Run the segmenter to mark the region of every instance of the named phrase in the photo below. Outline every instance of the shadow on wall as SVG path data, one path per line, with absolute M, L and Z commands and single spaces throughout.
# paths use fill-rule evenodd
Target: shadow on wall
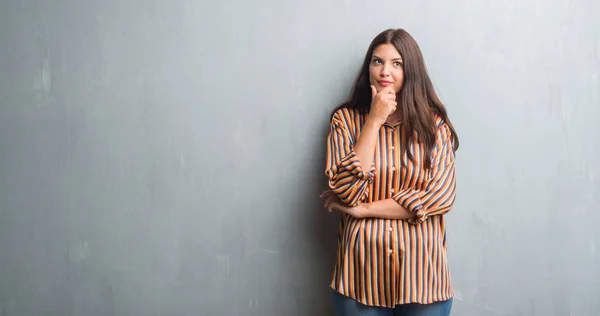
M 292 268 L 287 272 L 296 276 L 294 280 L 301 280 L 301 284 L 295 289 L 297 306 L 287 311 L 289 315 L 333 315 L 334 311 L 331 302 L 331 292 L 329 285 L 335 261 L 335 253 L 337 245 L 337 232 L 340 215 L 336 213 L 329 213 L 323 206 L 323 202 L 319 197 L 322 192 L 327 189 L 327 182 L 324 172 L 326 153 L 326 139 L 329 128 L 329 119 L 316 142 L 314 153 L 319 156 L 309 160 L 318 162 L 311 164 L 307 171 L 308 176 L 295 185 L 302 188 L 297 196 L 292 209 L 295 213 L 292 217 L 298 220 L 298 224 L 293 226 L 298 230 L 298 236 L 303 239 L 302 245 L 304 249 L 298 252 L 299 256 L 308 254 L 307 258 L 298 257 L 288 267 Z

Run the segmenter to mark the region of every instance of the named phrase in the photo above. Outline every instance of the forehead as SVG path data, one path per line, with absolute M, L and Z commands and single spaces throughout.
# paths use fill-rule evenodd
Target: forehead
M 402 57 L 401 55 L 395 47 L 394 45 L 387 43 L 386 44 L 382 44 L 376 47 L 373 52 L 373 56 L 376 56 L 380 58 L 389 59 L 401 59 Z

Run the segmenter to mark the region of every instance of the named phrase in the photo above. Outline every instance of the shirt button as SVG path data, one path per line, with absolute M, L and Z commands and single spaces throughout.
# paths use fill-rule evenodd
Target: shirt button
M 388 252 L 390 254 L 394 253 L 393 252 L 392 249 L 389 249 Z
M 391 192 L 392 193 L 396 192 L 395 191 L 392 187 Z
M 390 227 L 387 229 L 391 232 L 393 229 L 394 228 Z
M 391 149 L 395 149 L 395 146 L 391 146 Z
M 392 166 L 391 170 L 392 168 L 392 171 L 395 171 L 396 170 L 394 166 Z

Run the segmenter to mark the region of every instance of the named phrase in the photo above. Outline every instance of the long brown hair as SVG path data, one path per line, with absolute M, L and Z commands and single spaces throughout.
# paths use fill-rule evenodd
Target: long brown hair
M 393 44 L 403 59 L 404 81 L 399 96 L 397 109 L 400 113 L 405 131 L 402 141 L 402 158 L 406 152 L 408 158 L 414 162 L 414 158 L 410 148 L 416 137 L 416 141 L 423 144 L 425 149 L 424 164 L 426 169 L 431 168 L 431 156 L 436 140 L 436 127 L 434 114 L 439 115 L 451 130 L 453 147 L 454 152 L 459 148 L 459 140 L 454 128 L 449 119 L 445 107 L 438 97 L 434 89 L 426 67 L 422 53 L 417 43 L 409 33 L 402 29 L 389 29 L 380 33 L 374 38 L 369 47 L 359 73 L 354 83 L 349 100 L 337 107 L 332 114 L 339 109 L 344 107 L 358 110 L 361 113 L 365 114 L 369 113 L 372 95 L 369 78 L 369 67 L 374 50 L 381 44 Z

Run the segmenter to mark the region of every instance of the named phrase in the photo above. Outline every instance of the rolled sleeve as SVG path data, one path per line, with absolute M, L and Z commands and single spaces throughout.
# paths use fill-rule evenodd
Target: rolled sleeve
M 339 111 L 334 114 L 327 140 L 327 164 L 325 173 L 328 178 L 329 188 L 340 197 L 341 201 L 346 204 L 351 206 L 355 206 L 366 200 L 369 194 L 369 183 L 372 183 L 375 176 L 375 168 L 374 164 L 369 170 L 363 170 L 359 159 L 356 155 L 353 149 L 354 145 L 354 141 L 350 134 L 350 125 L 353 121 Z
M 455 201 L 456 181 L 455 177 L 454 160 L 455 156 L 452 144 L 450 128 L 445 124 L 437 129 L 437 138 L 432 155 L 432 167 L 430 171 L 430 175 L 420 187 L 425 190 L 417 190 L 413 187 L 404 188 L 395 194 L 392 198 L 403 207 L 411 212 L 415 213 L 415 217 L 407 221 L 412 224 L 418 224 L 423 222 L 430 216 L 444 214 L 451 210 Z

